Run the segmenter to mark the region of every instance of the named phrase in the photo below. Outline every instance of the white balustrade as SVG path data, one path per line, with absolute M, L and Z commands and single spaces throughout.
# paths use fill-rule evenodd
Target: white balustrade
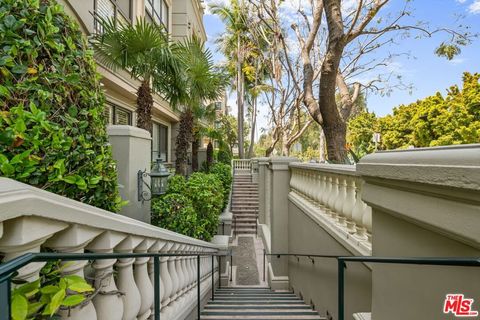
M 301 163 L 290 163 L 291 173 L 290 188 L 293 195 L 304 203 L 309 204 L 313 210 L 323 217 L 325 221 L 328 221 L 329 225 L 344 234 L 346 238 L 351 238 L 358 243 L 362 243 L 364 248 L 371 249 L 371 208 L 364 203 L 361 198 L 362 180 L 356 175 L 354 166 L 340 165 L 309 164 Z
M 175 253 L 181 254 L 194 253 L 214 253 L 218 251 L 218 246 L 188 237 L 62 197 L 6 178 L 0 178 L 0 252 L 5 262 L 29 252 L 41 252 L 44 248 L 64 253 L 82 253 L 86 251 L 97 253 Z M 68 262 L 61 272 L 66 275 L 74 274 L 83 277 L 95 287 L 96 291 L 92 300 L 70 310 L 60 310 L 59 315 L 64 319 L 141 320 L 153 318 L 154 306 L 154 259 L 147 257 L 98 259 L 89 264 L 87 260 Z M 161 318 L 168 320 L 181 320 L 196 310 L 197 298 L 196 287 L 197 283 L 196 256 L 161 256 L 159 260 L 160 274 L 159 278 L 160 286 Z M 19 269 L 17 279 L 32 281 L 38 278 L 41 269 L 46 263 L 34 262 Z M 208 294 L 211 284 L 210 277 L 212 268 L 211 263 L 207 263 L 210 257 L 202 257 L 202 273 L 201 292 L 202 296 Z
M 249 175 L 251 174 L 252 166 L 252 160 L 250 159 L 232 159 L 232 173 L 238 175 Z

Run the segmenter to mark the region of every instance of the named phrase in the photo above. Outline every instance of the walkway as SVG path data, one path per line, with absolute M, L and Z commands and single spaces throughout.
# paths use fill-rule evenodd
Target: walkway
M 273 320 L 299 319 L 308 320 L 321 320 L 326 319 L 321 317 L 308 305 L 291 292 L 281 291 L 273 291 L 268 288 L 224 288 L 216 290 L 215 299 L 206 305 L 201 315 L 202 320 L 213 319 L 217 320 L 238 319 Z
M 286 291 L 274 291 L 269 288 L 267 283 L 263 281 L 263 253 L 264 249 L 261 238 L 257 236 L 256 229 L 258 214 L 258 192 L 256 184 L 252 183 L 250 175 L 235 175 L 234 181 L 231 210 L 237 223 L 232 226 L 236 230 L 230 245 L 233 253 L 233 277 L 228 287 L 216 290 L 215 298 L 209 301 L 202 312 L 201 319 L 225 320 L 230 319 L 283 320 L 289 319 L 318 320 L 324 319 L 301 299 L 292 292 Z

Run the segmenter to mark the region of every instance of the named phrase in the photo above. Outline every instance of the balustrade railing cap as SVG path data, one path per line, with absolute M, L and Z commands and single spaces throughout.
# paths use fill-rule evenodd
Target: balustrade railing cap
M 480 144 L 473 144 L 469 145 L 462 145 L 389 151 L 377 152 L 363 157 L 357 165 L 357 172 L 366 179 L 371 178 L 377 178 L 408 181 L 425 184 L 443 186 L 466 189 L 480 190 Z
M 305 163 L 291 163 L 290 166 L 292 168 L 296 168 L 306 170 L 311 170 L 325 172 L 333 173 L 352 176 L 353 175 L 357 175 L 356 169 L 355 165 L 328 164 Z
M 268 157 L 259 157 L 261 158 L 257 158 L 259 162 L 259 164 L 265 164 L 269 162 L 270 158 Z
M 289 164 L 293 162 L 297 162 L 301 161 L 297 158 L 293 157 L 271 157 L 269 163 L 269 167 L 273 170 L 288 170 L 289 168 Z
M 101 230 L 119 232 L 128 235 L 161 240 L 171 241 L 204 247 L 218 249 L 217 245 L 186 236 L 142 222 L 111 212 L 39 189 L 11 179 L 5 178 L 0 178 L 0 222 L 24 216 L 34 216 L 46 219 L 48 224 L 48 219 L 56 221 L 60 221 L 72 225 L 82 225 Z

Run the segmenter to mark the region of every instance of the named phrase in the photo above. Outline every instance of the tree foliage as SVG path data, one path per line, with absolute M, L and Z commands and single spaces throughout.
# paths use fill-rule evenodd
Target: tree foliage
M 103 113 L 105 100 L 100 84 L 92 51 L 88 50 L 84 37 L 77 26 L 56 1 L 14 0 L 4 0 L 0 12 L 0 98 L 0 171 L 2 175 L 79 201 L 112 211 L 117 211 L 121 203 L 117 188 L 117 175 L 108 140 Z
M 356 113 L 357 100 L 362 92 L 369 91 L 382 94 L 389 93 L 394 89 L 411 87 L 402 82 L 400 76 L 392 76 L 391 63 L 400 55 L 410 55 L 399 47 L 396 51 L 380 49 L 392 46 L 400 39 L 430 38 L 434 36 L 444 36 L 435 54 L 451 59 L 460 52 L 460 47 L 470 44 L 477 34 L 472 33 L 468 25 L 458 21 L 456 26 L 452 28 L 444 26 L 430 26 L 428 22 L 414 20 L 413 16 L 415 9 L 412 1 L 407 0 L 401 1 L 399 6 L 389 5 L 392 0 L 376 0 L 354 1 L 328 0 L 299 1 L 294 10 L 287 10 L 283 0 L 247 0 L 253 6 L 247 13 L 257 19 L 255 23 L 250 23 L 253 29 L 265 30 L 274 35 L 272 39 L 265 33 L 264 39 L 270 42 L 269 51 L 271 63 L 270 77 L 278 82 L 274 87 L 283 88 L 275 99 L 279 112 L 272 112 L 273 121 L 279 123 L 274 125 L 272 132 L 274 146 L 291 127 L 302 128 L 295 120 L 300 118 L 300 112 L 291 117 L 293 106 L 297 106 L 298 100 L 308 112 L 312 120 L 318 123 L 323 129 L 329 161 L 334 162 L 346 162 L 348 158 L 346 146 L 347 123 Z M 294 119 L 285 126 L 274 117 Z M 293 87 L 295 92 L 290 99 L 283 99 Z M 296 138 L 303 132 L 296 129 L 291 137 Z M 282 144 L 289 145 L 290 138 Z
M 377 119 L 373 113 L 363 112 L 349 123 L 349 142 L 360 154 L 372 152 L 373 148 L 372 136 L 373 132 L 381 132 L 381 149 L 402 149 L 410 147 L 426 147 L 457 144 L 480 143 L 480 74 L 463 73 L 463 87 L 453 86 L 448 89 L 445 97 L 439 93 L 407 105 L 395 107 L 392 114 Z
M 152 206 L 152 224 L 189 236 L 208 241 L 215 235 L 218 227 L 220 213 L 227 203 L 231 185 L 231 179 L 230 167 L 222 164 L 214 164 L 211 169 L 212 173 L 205 173 L 197 172 L 192 174 L 188 180 L 181 175 L 177 175 L 170 178 L 168 188 L 166 195 L 153 199 Z
M 97 33 L 93 35 L 91 42 L 95 50 L 96 55 L 100 62 L 112 69 L 121 68 L 128 70 L 132 78 L 139 80 L 141 84 L 137 91 L 137 126 L 152 133 L 151 110 L 153 106 L 152 90 L 158 93 L 171 103 L 175 104 L 184 96 L 183 85 L 177 76 L 180 70 L 180 62 L 179 57 L 169 39 L 168 33 L 162 25 L 148 22 L 145 18 L 137 19 L 136 23 L 123 23 L 113 18 L 107 20 L 97 17 L 102 27 L 102 33 Z

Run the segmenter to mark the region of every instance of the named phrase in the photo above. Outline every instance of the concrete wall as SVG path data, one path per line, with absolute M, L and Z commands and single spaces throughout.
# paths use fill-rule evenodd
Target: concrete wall
M 150 133 L 145 130 L 130 126 L 124 126 L 114 125 L 107 128 L 110 143 L 112 147 L 113 158 L 117 161 L 118 179 L 120 193 L 123 199 L 130 202 L 121 209 L 120 214 L 145 222 L 150 223 L 150 201 L 143 202 L 138 200 L 137 172 L 140 170 L 150 172 L 151 162 L 151 138 Z M 150 180 L 148 176 L 145 179 L 146 183 L 150 184 Z M 144 185 L 144 190 L 148 192 L 148 188 Z M 150 194 L 146 196 L 149 198 Z
M 288 272 L 290 287 L 303 296 L 305 302 L 313 304 L 318 312 L 324 316 L 331 315 L 336 320 L 338 307 L 337 302 L 337 259 L 315 258 L 313 264 L 310 259 L 303 257 L 298 260 L 292 256 L 288 261 Z M 328 233 L 291 201 L 289 201 L 288 210 L 288 232 L 289 238 L 288 249 L 289 253 L 328 255 L 341 255 L 348 256 L 354 254 L 341 245 L 339 241 Z M 345 296 L 346 306 L 345 311 L 346 319 L 352 319 L 352 313 L 371 311 L 372 278 L 371 271 L 363 264 L 348 264 L 345 274 Z
M 373 256 L 424 257 L 480 257 L 480 145 L 473 145 L 379 153 L 363 158 L 357 169 L 366 181 L 363 198 L 373 209 Z M 453 293 L 463 294 L 468 298 L 475 298 L 474 309 L 480 310 L 480 268 L 456 267 L 385 265 L 373 264 L 373 275 L 372 318 L 376 320 L 425 319 L 456 319 L 451 315 L 444 315 L 442 311 L 446 294 Z

